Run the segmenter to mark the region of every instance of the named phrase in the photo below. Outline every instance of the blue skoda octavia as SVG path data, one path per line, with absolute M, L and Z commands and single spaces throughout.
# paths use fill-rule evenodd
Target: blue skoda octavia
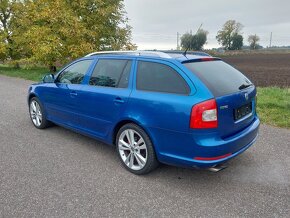
M 243 74 L 220 59 L 201 53 L 188 53 L 145 51 L 124 52 L 98 52 L 90 54 L 71 63 L 55 75 L 46 75 L 41 83 L 31 85 L 28 95 L 29 111 L 32 122 L 36 128 L 43 129 L 53 123 L 115 146 L 120 160 L 126 169 L 135 174 L 145 174 L 156 168 L 159 162 L 176 166 L 215 169 L 230 159 L 240 154 L 248 148 L 256 141 L 260 122 L 256 112 L 256 88 Z

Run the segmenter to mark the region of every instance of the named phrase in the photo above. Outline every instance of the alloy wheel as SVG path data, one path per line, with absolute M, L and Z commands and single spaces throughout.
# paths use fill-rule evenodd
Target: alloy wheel
M 33 124 L 38 127 L 41 126 L 42 122 L 42 112 L 40 106 L 38 102 L 34 100 L 32 100 L 30 104 L 30 114 Z
M 132 129 L 125 129 L 120 135 L 118 142 L 118 149 L 122 160 L 126 165 L 128 167 L 132 170 L 140 170 L 144 167 L 147 162 L 148 153 L 147 152 L 147 147 L 145 142 L 141 135 L 136 131 Z

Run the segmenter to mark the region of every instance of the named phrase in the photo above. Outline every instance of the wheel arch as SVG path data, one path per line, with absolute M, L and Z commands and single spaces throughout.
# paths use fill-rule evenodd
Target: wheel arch
M 29 105 L 31 99 L 34 97 L 38 97 L 37 98 L 39 97 L 34 93 L 30 93 L 27 99 Z
M 30 101 L 33 97 L 36 97 L 41 105 L 42 105 L 44 114 L 47 115 L 47 111 L 46 108 L 45 108 L 43 103 L 39 97 L 35 92 L 31 92 L 31 94 L 30 92 L 27 98 L 28 105 L 29 107 Z
M 136 121 L 132 119 L 125 119 L 121 120 L 114 126 L 111 139 L 112 140 L 112 144 L 115 145 L 116 137 L 120 128 L 125 125 L 131 123 L 135 124 L 139 126 L 144 129 L 139 123 L 139 122 Z
M 144 125 L 143 125 L 138 121 L 134 119 L 128 118 L 126 119 L 124 119 L 118 122 L 115 126 L 112 133 L 112 139 L 111 137 L 112 143 L 114 146 L 115 144 L 117 135 L 120 128 L 125 125 L 129 123 L 132 123 L 138 126 L 144 130 L 145 132 L 149 137 L 152 142 L 154 150 L 157 155 L 156 149 L 154 137 L 152 135 Z

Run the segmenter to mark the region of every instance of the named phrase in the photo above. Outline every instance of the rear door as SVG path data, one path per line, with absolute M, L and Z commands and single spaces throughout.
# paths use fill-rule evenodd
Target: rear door
M 138 62 L 136 76 L 136 84 L 130 97 L 130 108 L 132 116 L 135 116 L 138 121 L 148 128 L 153 127 L 162 130 L 170 130 L 178 132 L 188 132 L 189 116 L 193 104 L 189 99 L 189 95 L 196 90 L 189 87 L 190 81 L 178 67 L 169 62 L 144 59 L 140 59 Z
M 216 99 L 218 110 L 218 130 L 222 138 L 228 137 L 240 131 L 248 126 L 253 121 L 255 113 L 255 104 L 256 88 L 247 77 L 237 70 L 224 62 L 220 60 L 212 60 L 210 61 L 201 61 L 185 63 L 183 64 L 201 79 L 213 94 Z
M 95 66 L 89 79 L 88 84 L 84 86 L 80 95 L 80 105 L 79 110 L 80 114 L 79 119 L 81 128 L 88 132 L 97 136 L 103 138 L 107 135 L 109 131 L 119 119 L 121 113 L 125 110 L 131 91 L 131 72 L 134 66 L 134 59 L 100 58 Z

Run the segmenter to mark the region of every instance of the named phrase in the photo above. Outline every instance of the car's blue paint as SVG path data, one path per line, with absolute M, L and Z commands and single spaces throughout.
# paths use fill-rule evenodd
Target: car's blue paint
M 260 122 L 255 110 L 247 117 L 237 122 L 233 121 L 232 110 L 250 101 L 255 107 L 256 88 L 253 86 L 244 90 L 227 96 L 217 97 L 216 101 L 218 106 L 218 128 L 198 130 L 189 128 L 190 115 L 192 106 L 203 101 L 214 98 L 214 96 L 201 80 L 180 63 L 189 59 L 185 57 L 179 57 L 171 59 L 145 56 L 107 55 L 105 56 L 95 56 L 83 58 L 71 63 L 67 67 L 80 60 L 89 59 L 94 60 L 81 85 L 50 83 L 41 83 L 32 85 L 29 89 L 29 97 L 33 95 L 37 96 L 44 106 L 47 119 L 57 124 L 113 145 L 116 126 L 122 121 L 138 123 L 148 134 L 153 143 L 159 161 L 167 164 L 185 166 L 209 167 L 224 162 L 246 150 L 256 139 Z M 184 79 L 190 87 L 190 95 L 182 95 L 136 90 L 136 71 L 139 60 L 156 62 L 168 65 L 175 69 Z M 133 60 L 128 88 L 97 87 L 88 85 L 93 69 L 99 58 L 119 59 L 121 58 Z M 231 156 L 216 161 L 204 161 L 194 160 L 194 157 L 214 157 L 223 155 L 231 152 Z M 204 57 L 191 55 L 191 59 L 199 59 Z M 244 93 L 248 93 L 249 99 L 245 100 Z M 226 104 L 227 108 L 221 110 Z

